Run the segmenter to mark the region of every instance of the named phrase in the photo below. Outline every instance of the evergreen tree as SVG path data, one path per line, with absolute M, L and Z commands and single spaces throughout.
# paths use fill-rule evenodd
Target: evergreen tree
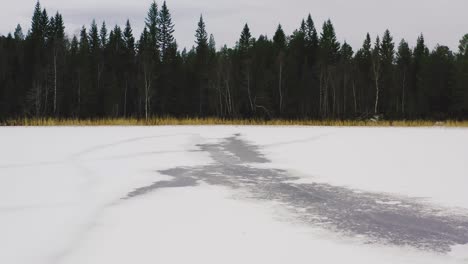
M 339 57 L 340 44 L 337 40 L 334 27 L 331 21 L 328 20 L 324 23 L 319 43 L 322 54 L 321 55 L 322 62 L 326 64 L 331 64 L 336 63 Z
M 395 45 L 392 37 L 389 30 L 386 30 L 383 35 L 381 49 L 381 61 L 382 67 L 381 97 L 385 99 L 382 102 L 382 108 L 385 113 L 392 115 L 396 115 L 398 102 L 399 102 L 397 92 L 393 87 L 395 86 L 393 82 L 394 80 L 394 65 Z
M 372 69 L 372 53 L 371 49 L 372 47 L 371 38 L 368 32 L 362 46 L 362 47 L 356 54 L 355 58 L 357 69 L 357 85 L 353 85 L 353 92 L 355 95 L 355 101 L 357 112 L 364 116 L 372 111 L 373 101 L 374 98 L 368 95 L 373 94 L 373 90 Z
M 196 40 L 195 42 L 197 45 L 196 49 L 198 54 L 204 53 L 208 47 L 208 36 L 206 30 L 206 26 L 203 20 L 203 16 L 200 16 L 200 19 L 198 23 L 198 28 L 197 28 L 195 36 Z
M 199 88 L 198 101 L 198 109 L 199 115 L 202 115 L 205 109 L 207 104 L 206 100 L 207 96 L 208 82 L 208 54 L 209 50 L 208 41 L 208 34 L 206 30 L 206 26 L 202 16 L 201 15 L 198 23 L 198 27 L 195 35 L 196 41 L 196 64 L 198 69 L 197 74 Z
M 413 118 L 422 118 L 424 114 L 422 114 L 428 110 L 427 98 L 424 89 L 424 78 L 427 62 L 429 55 L 429 50 L 425 44 L 424 36 L 422 34 L 418 37 L 416 46 L 413 53 L 414 58 L 414 62 L 413 71 L 414 69 L 413 77 L 414 75 L 413 83 L 411 91 L 411 96 L 412 100 L 411 105 L 411 113 Z
M 385 65 L 390 65 L 392 64 L 394 60 L 395 50 L 394 51 L 395 46 L 393 42 L 393 38 L 390 33 L 387 29 L 384 33 L 382 40 L 381 49 L 382 60 Z
M 89 69 L 91 65 L 90 58 L 90 51 L 89 36 L 87 32 L 87 29 L 83 26 L 80 33 L 79 52 L 79 64 L 77 73 L 78 77 L 77 98 L 77 107 L 76 114 L 80 117 L 90 117 L 94 114 L 95 109 L 92 109 L 93 103 L 96 99 L 95 98 L 96 94 L 91 88 L 91 75 Z
M 31 29 L 30 33 L 32 38 L 37 40 L 39 38 L 43 37 L 45 32 L 42 24 L 42 11 L 41 6 L 39 1 L 38 1 L 35 6 L 35 7 L 32 19 Z
M 146 22 L 146 27 L 148 30 L 148 43 L 154 53 L 159 53 L 159 47 L 160 49 L 159 42 L 159 27 L 160 29 L 159 13 L 157 4 L 154 0 L 150 6 L 150 8 L 147 15 Z
M 102 24 L 100 31 L 100 39 L 101 49 L 105 49 L 106 45 L 107 47 L 107 43 L 108 35 L 107 37 L 108 32 L 107 27 L 105 21 Z
M 468 51 L 468 34 L 464 35 L 463 37 L 460 41 L 459 48 L 459 52 L 461 55 L 465 55 Z
M 281 50 L 285 49 L 287 44 L 286 40 L 286 36 L 285 33 L 282 28 L 281 23 L 277 28 L 275 34 L 273 38 L 273 42 L 275 47 L 278 51 Z
M 379 35 L 377 36 L 372 52 L 371 59 L 372 57 L 372 74 L 375 86 L 375 97 L 374 114 L 378 114 L 379 112 L 379 106 L 381 82 L 382 57 L 382 46 Z
M 216 44 L 215 39 L 213 34 L 210 34 L 209 42 L 208 44 L 211 55 L 214 56 L 216 55 Z
M 323 25 L 321 36 L 319 41 L 320 53 L 320 104 L 320 114 L 322 118 L 327 118 L 335 115 L 336 107 L 336 88 L 338 80 L 336 77 L 336 68 L 335 66 L 338 61 L 339 57 L 340 44 L 337 40 L 334 27 L 330 20 L 327 20 Z
M 399 103 L 399 108 L 401 113 L 404 118 L 407 114 L 408 88 L 411 82 L 410 78 L 411 78 L 410 72 L 412 61 L 412 53 L 407 42 L 403 39 L 399 45 L 397 54 L 396 59 L 398 71 L 398 79 L 396 87 L 397 90 L 400 90 Z
M 454 109 L 456 113 L 457 113 L 459 117 L 466 116 L 468 115 L 468 54 L 468 35 L 466 33 L 460 41 L 458 58 L 457 59 L 457 75 L 456 80 L 457 78 L 456 94 L 454 94 L 458 97 L 454 100 Z
M 14 37 L 16 41 L 22 41 L 24 40 L 24 36 L 22 28 L 20 24 L 18 24 L 16 28 L 14 33 Z
M 135 53 L 135 39 L 133 35 L 133 31 L 129 20 L 127 20 L 123 35 L 123 37 L 127 51 L 133 56 Z
M 310 14 L 309 14 L 306 22 L 305 33 L 305 37 L 309 52 L 315 53 L 319 43 L 318 36 L 314 23 Z
M 166 1 L 164 1 L 159 14 L 159 26 L 158 31 L 159 33 L 158 38 L 160 49 L 161 47 L 161 52 L 163 60 L 164 61 L 167 56 L 168 51 L 167 51 L 170 46 L 174 41 L 173 32 L 174 34 L 174 24 L 172 23 L 172 19 L 168 7 L 167 9 Z
M 286 35 L 282 28 L 281 24 L 279 24 L 273 38 L 273 44 L 275 51 L 276 60 L 277 68 L 277 84 L 278 82 L 277 89 L 278 93 L 277 94 L 277 98 L 275 101 L 279 103 L 277 107 L 278 111 L 278 116 L 282 116 L 284 109 L 284 100 L 285 102 L 284 95 L 285 94 L 284 87 L 284 75 L 285 55 L 286 57 L 285 51 L 287 44 Z
M 250 49 L 251 45 L 251 35 L 250 30 L 247 23 L 245 25 L 241 34 L 241 36 L 239 42 L 239 50 L 242 52 L 240 53 L 246 52 Z
M 138 95 L 135 83 L 136 77 L 135 79 L 136 73 L 135 69 L 136 67 L 136 63 L 135 59 L 136 51 L 135 40 L 132 28 L 129 20 L 127 20 L 123 35 L 123 40 L 125 44 L 124 72 L 125 84 L 123 104 L 123 116 L 126 117 L 130 113 L 135 113 L 137 109 L 138 101 Z
M 99 34 L 98 28 L 95 20 L 92 21 L 90 32 L 89 35 L 89 42 L 91 53 L 96 54 L 98 53 L 102 46 L 101 45 L 101 40 Z

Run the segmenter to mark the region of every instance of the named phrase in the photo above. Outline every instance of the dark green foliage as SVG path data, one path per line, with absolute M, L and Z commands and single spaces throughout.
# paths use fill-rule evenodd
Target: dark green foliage
M 265 36 L 253 37 L 249 26 L 245 24 L 235 47 L 217 49 L 214 36 L 208 33 L 205 22 L 201 15 L 195 35 L 195 47 L 179 51 L 174 35 L 175 27 L 166 1 L 159 7 L 154 0 L 149 7 L 142 34 L 137 42 L 129 20 L 124 27 L 115 26 L 108 29 L 104 21 L 99 29 L 94 19 L 88 31 L 84 26 L 78 36 L 66 37 L 63 17 L 59 12 L 52 16 L 37 3 L 34 9 L 30 29 L 25 37 L 20 24 L 9 36 L 0 36 L 0 119 L 20 117 L 73 117 L 77 118 L 174 116 L 187 117 L 322 119 L 366 119 L 378 114 L 390 119 L 468 119 L 468 34 L 461 38 L 457 53 L 440 44 L 430 51 L 426 45 L 422 34 L 413 49 L 404 39 L 396 46 L 389 29 L 373 43 L 368 33 L 361 48 L 354 52 L 349 43 L 339 43 L 332 21 L 327 20 L 319 33 L 310 15 L 301 22 L 292 34 L 286 33 L 279 24 L 272 39 Z
M 163 59 L 168 56 L 168 50 L 173 43 L 174 41 L 173 32 L 174 34 L 174 24 L 172 23 L 172 19 L 168 8 L 165 1 L 164 1 L 159 15 L 158 36 L 159 45 L 161 49 L 162 57 Z

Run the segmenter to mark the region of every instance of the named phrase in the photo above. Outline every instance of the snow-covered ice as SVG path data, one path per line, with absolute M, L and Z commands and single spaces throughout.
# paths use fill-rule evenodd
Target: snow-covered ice
M 468 130 L 449 128 L 328 128 L 306 127 L 104 127 L 80 128 L 0 128 L 0 263 L 28 264 L 81 263 L 361 263 L 467 263 L 467 245 L 453 245 L 452 251 L 444 253 L 407 246 L 368 241 L 359 235 L 352 236 L 302 221 L 284 201 L 253 198 L 245 194 L 251 190 L 200 180 L 197 185 L 183 184 L 169 188 L 148 189 L 128 199 L 129 194 L 143 187 L 170 181 L 172 177 L 161 172 L 177 168 L 199 168 L 216 165 L 216 161 L 201 146 L 219 142 L 234 135 L 257 146 L 270 162 L 260 164 L 246 160 L 247 167 L 280 169 L 293 176 L 294 184 L 327 184 L 341 188 L 349 188 L 357 195 L 373 192 L 403 199 L 373 199 L 376 206 L 405 206 L 405 198 L 461 215 L 468 213 Z M 296 208 L 299 214 L 306 213 L 305 208 Z

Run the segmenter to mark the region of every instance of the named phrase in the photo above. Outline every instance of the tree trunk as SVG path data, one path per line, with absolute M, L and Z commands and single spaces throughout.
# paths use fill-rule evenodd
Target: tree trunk
M 374 111 L 376 115 L 378 112 L 379 95 L 380 90 L 379 85 L 379 81 L 377 77 L 375 81 L 376 89 L 376 93 L 375 106 L 375 110 Z
M 251 113 L 254 113 L 255 111 L 254 105 L 252 101 L 250 86 L 250 78 L 249 69 L 247 69 L 247 88 L 249 101 L 250 105 Z
M 55 51 L 54 52 L 54 98 L 53 111 L 54 115 L 56 114 L 57 104 L 57 55 Z
M 283 102 L 282 85 L 282 72 L 283 68 L 282 61 L 280 61 L 279 70 L 279 114 L 282 115 L 283 106 Z
M 150 96 L 151 80 L 150 74 L 148 73 L 146 69 L 144 70 L 145 88 L 145 119 L 148 120 L 149 114 L 150 98 L 149 98 Z
M 405 115 L 405 98 L 406 82 L 406 71 L 404 71 L 403 75 L 402 94 L 402 106 L 401 104 L 402 110 L 402 114 Z
M 127 94 L 128 82 L 126 79 L 126 83 L 124 95 L 124 117 L 126 117 L 127 113 L 126 115 L 127 111 Z
M 356 115 L 357 112 L 357 106 L 356 91 L 355 86 L 355 82 L 353 79 L 353 89 L 354 105 L 354 111 Z

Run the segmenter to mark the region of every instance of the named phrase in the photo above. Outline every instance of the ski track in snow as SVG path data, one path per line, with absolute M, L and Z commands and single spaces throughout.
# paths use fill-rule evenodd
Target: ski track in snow
M 199 145 L 200 150 L 209 153 L 213 160 L 212 164 L 194 167 L 179 167 L 159 172 L 174 178 L 169 181 L 162 181 L 131 191 L 124 199 L 131 199 L 162 188 L 171 188 L 195 186 L 201 181 L 214 185 L 223 186 L 247 191 L 246 198 L 252 198 L 260 200 L 275 201 L 284 206 L 300 221 L 314 226 L 318 226 L 352 237 L 356 236 L 365 238 L 366 243 L 376 243 L 400 246 L 409 246 L 422 250 L 444 253 L 448 253 L 453 245 L 468 244 L 468 212 L 463 209 L 457 211 L 453 209 L 443 208 L 420 202 L 414 198 L 360 191 L 347 188 L 317 183 L 305 184 L 293 182 L 300 179 L 283 170 L 253 167 L 257 164 L 263 164 L 271 162 L 260 153 L 259 148 L 242 140 L 239 133 L 216 144 Z

